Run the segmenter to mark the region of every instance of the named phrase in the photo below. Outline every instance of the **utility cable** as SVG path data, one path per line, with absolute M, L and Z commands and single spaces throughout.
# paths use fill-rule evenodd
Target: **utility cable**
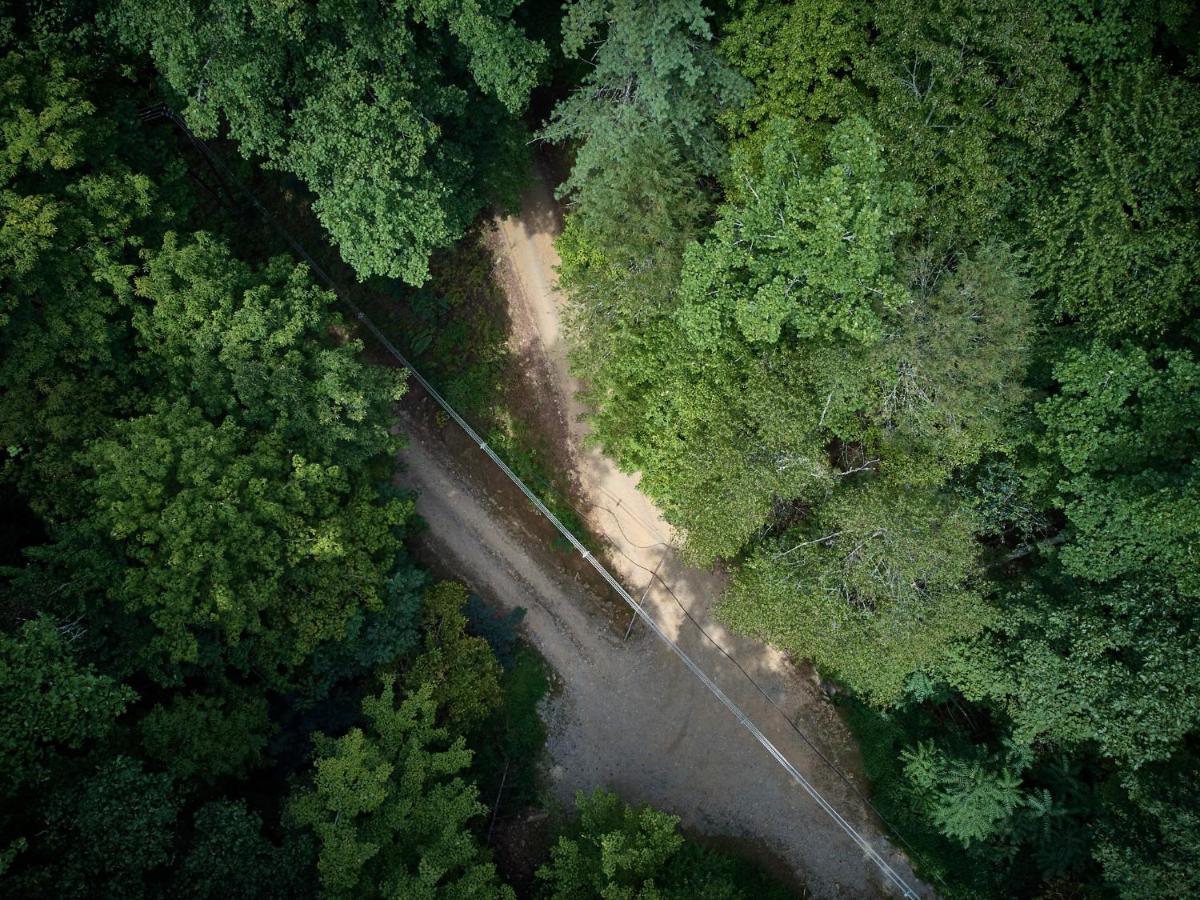
M 929 866 L 899 828 L 879 809 L 865 792 L 832 760 L 820 748 L 771 695 L 754 676 L 749 673 L 735 656 L 724 647 L 687 608 L 660 572 L 667 555 L 675 551 L 675 544 L 661 540 L 649 545 L 638 544 L 629 537 L 616 511 L 606 504 L 591 502 L 592 507 L 609 514 L 626 544 L 636 549 L 646 550 L 661 547 L 666 551 L 654 570 L 635 559 L 609 539 L 609 549 L 616 552 L 633 566 L 649 574 L 651 579 L 639 603 L 643 603 L 651 585 L 657 581 L 675 603 L 686 618 L 710 644 L 729 660 L 762 697 L 767 701 L 794 732 L 891 831 L 914 859 L 921 863 L 943 887 L 948 887 L 935 868 Z M 648 525 L 628 508 L 624 510 L 648 530 L 659 536 L 657 530 Z M 567 501 L 584 522 L 586 518 L 582 511 Z M 633 625 L 638 619 L 634 616 L 625 634 L 627 640 Z M 601 487 L 611 498 L 611 493 Z
M 630 556 L 610 540 L 608 545 L 632 565 L 651 575 L 650 580 L 638 604 L 642 603 L 656 580 L 669 595 L 687 619 L 720 653 L 724 655 L 802 740 L 879 818 L 896 836 L 915 859 L 923 863 L 921 855 L 902 833 L 843 770 L 822 751 L 752 675 L 747 672 L 738 659 L 724 648 L 689 611 L 659 572 L 667 556 L 675 549 L 673 541 L 666 540 L 655 525 L 646 522 L 631 508 L 622 506 L 622 500 L 601 484 L 596 484 L 596 488 L 615 502 L 617 508 L 625 512 L 656 540 L 651 544 L 641 544 L 633 540 L 626 531 L 618 513 L 606 504 L 588 500 L 590 506 L 609 515 L 627 545 L 638 550 L 649 550 L 662 547 L 665 551 L 653 571 Z M 518 265 L 512 264 L 511 271 L 523 291 L 529 295 L 530 289 Z M 501 235 L 510 257 L 516 257 L 516 248 L 501 227 Z M 568 498 L 560 498 L 586 523 L 589 517 Z M 533 472 L 533 476 L 545 489 L 555 494 L 559 492 L 537 473 Z M 634 615 L 623 637 L 627 640 L 637 619 Z M 936 879 L 946 887 L 937 870 L 926 866 Z
M 275 228 L 296 254 L 306 261 L 316 276 L 344 303 L 354 316 L 411 375 L 444 411 L 525 496 L 531 503 L 581 555 L 656 636 L 736 719 L 801 788 L 817 803 L 878 868 L 885 878 L 908 900 L 918 900 L 919 895 L 786 757 L 749 717 L 659 625 L 637 602 L 608 570 L 529 488 L 395 346 L 375 324 L 338 286 L 325 270 L 275 218 L 254 193 L 240 182 L 206 143 L 195 136 L 180 116 L 166 104 L 141 111 L 139 116 L 145 123 L 164 117 L 175 124 L 209 163 L 224 170 L 271 226 Z
M 779 714 L 791 728 L 804 742 L 891 830 L 915 859 L 923 863 L 921 856 L 903 834 L 878 808 L 873 802 L 836 763 L 826 755 L 814 741 L 807 735 L 770 694 L 742 665 L 737 658 L 725 649 L 691 613 L 656 568 L 652 575 L 651 581 L 657 580 L 690 622 L 713 646 L 733 664 L 757 691 Z M 927 869 L 945 886 L 936 870 L 926 865 Z M 632 563 L 642 568 L 646 568 L 622 553 Z

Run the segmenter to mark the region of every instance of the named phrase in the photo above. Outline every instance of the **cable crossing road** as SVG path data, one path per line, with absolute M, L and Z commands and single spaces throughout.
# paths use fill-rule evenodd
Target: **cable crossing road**
M 609 571 L 558 518 L 397 348 L 366 314 L 343 292 L 329 274 L 276 219 L 253 192 L 242 184 L 207 143 L 196 137 L 179 114 L 165 104 L 141 110 L 139 116 L 144 123 L 166 118 L 178 127 L 207 162 L 238 188 L 295 253 L 306 262 L 316 277 L 333 292 L 350 311 L 357 322 L 374 336 L 388 353 L 399 362 L 441 408 L 524 495 L 539 513 L 546 518 L 646 626 L 683 664 L 702 685 L 724 706 L 796 784 L 808 794 L 879 870 L 886 881 L 905 897 L 915 900 L 920 896 L 871 844 L 815 787 L 749 717 L 669 635 Z

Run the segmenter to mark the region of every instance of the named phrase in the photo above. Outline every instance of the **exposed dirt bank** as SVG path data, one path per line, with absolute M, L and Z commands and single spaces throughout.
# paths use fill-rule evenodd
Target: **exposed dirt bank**
M 691 831 L 749 839 L 770 853 L 817 897 L 869 897 L 886 893 L 879 872 L 832 820 L 802 791 L 704 687 L 653 636 L 636 629 L 625 639 L 627 620 L 576 556 L 552 549 L 552 530 L 457 429 L 432 426 L 434 409 L 415 386 L 402 411 L 402 425 L 411 437 L 398 481 L 419 491 L 418 510 L 429 525 L 425 546 L 482 595 L 506 607 L 527 607 L 526 634 L 561 677 L 562 687 L 549 711 L 549 773 L 555 798 L 569 804 L 576 790 L 608 785 L 633 802 L 647 802 L 678 815 Z M 854 778 L 858 761 L 845 728 L 810 676 L 769 647 L 731 635 L 708 615 L 723 586 L 719 576 L 687 567 L 673 552 L 674 534 L 636 484 L 596 450 L 584 449 L 585 432 L 559 329 L 552 240 L 559 222 L 550 192 L 540 181 L 526 193 L 523 215 L 499 223 L 497 249 L 511 304 L 513 346 L 525 366 L 526 392 L 537 398 L 538 420 L 554 430 L 578 478 L 578 492 L 589 526 L 608 543 L 612 568 L 659 622 L 910 883 L 915 883 L 905 859 L 887 845 L 864 803 L 790 727 L 784 716 L 794 719 L 821 750 Z M 776 706 L 683 614 L 683 607 L 758 682 Z
M 558 257 L 553 243 L 562 226 L 561 214 L 548 183 L 552 179 L 543 174 L 524 194 L 521 214 L 497 221 L 498 248 L 513 332 L 511 342 L 526 363 L 527 378 L 538 385 L 551 387 L 540 400 L 555 413 L 541 420 L 554 422 L 556 440 L 566 448 L 589 529 L 607 542 L 609 563 L 628 587 L 640 587 L 644 604 L 678 641 L 703 640 L 706 656 L 715 652 L 699 629 L 735 659 L 823 752 L 861 788 L 860 767 L 852 738 L 818 687 L 811 669 L 793 665 L 784 655 L 768 645 L 733 634 L 711 616 L 712 604 L 726 587 L 722 575 L 689 567 L 675 553 L 677 536 L 650 499 L 639 490 L 637 477 L 622 472 L 598 448 L 588 445 L 589 428 L 584 418 L 586 410 L 578 399 L 580 385 L 570 371 L 561 320 L 564 297 L 556 290 Z M 869 823 L 863 803 L 851 791 L 849 803 L 855 816 Z M 821 784 L 830 771 L 826 765 L 820 774 L 801 767 Z M 847 790 L 839 777 L 837 786 L 826 786 L 828 790 Z

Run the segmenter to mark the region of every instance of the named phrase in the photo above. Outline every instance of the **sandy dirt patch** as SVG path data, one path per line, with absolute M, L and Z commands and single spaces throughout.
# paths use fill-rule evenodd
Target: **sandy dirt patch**
M 677 553 L 678 535 L 638 486 L 638 476 L 624 473 L 590 441 L 585 409 L 577 398 L 581 386 L 570 371 L 561 321 L 565 298 L 557 291 L 555 238 L 561 229 L 561 215 L 545 178 L 539 178 L 524 193 L 521 214 L 496 221 L 498 270 L 509 299 L 512 349 L 518 354 L 539 408 L 537 417 L 570 464 L 577 504 L 591 532 L 605 542 L 609 566 L 669 634 L 689 651 L 787 755 L 908 879 L 911 873 L 905 860 L 888 846 L 862 797 L 820 758 L 823 754 L 860 790 L 864 787 L 854 742 L 808 667 L 798 667 L 771 646 L 732 633 L 712 616 L 712 605 L 726 587 L 722 574 L 689 567 Z M 779 803 L 712 801 L 710 792 L 733 787 L 731 765 L 744 765 L 757 772 L 774 765 L 756 744 L 742 761 L 736 753 L 726 756 L 725 772 L 711 771 L 708 802 L 669 800 L 643 783 L 639 789 L 656 795 L 631 795 L 629 799 L 650 801 L 683 816 L 686 824 L 705 830 L 706 806 L 741 806 L 736 815 L 730 808 L 706 824 L 724 820 L 732 833 L 761 837 L 792 864 L 818 896 L 858 895 L 877 882 L 877 871 L 830 821 L 813 821 L 824 814 L 807 798 L 791 798 L 797 820 L 789 827 Z M 687 712 L 667 742 L 664 753 L 685 767 L 689 758 L 685 743 L 701 744 L 710 755 L 718 749 L 710 719 L 724 712 L 714 699 L 680 682 L 686 675 L 649 636 L 636 626 L 621 652 L 665 658 L 665 666 L 654 671 L 675 699 L 701 703 L 701 710 Z M 784 797 L 798 792 L 781 770 L 761 777 Z M 566 730 L 552 745 L 552 755 L 572 757 L 580 751 Z M 860 873 L 854 878 L 843 866 L 849 852 Z M 710 772 L 711 761 L 695 771 Z M 730 735 L 731 746 L 745 746 Z M 810 740 L 804 741 L 788 720 Z

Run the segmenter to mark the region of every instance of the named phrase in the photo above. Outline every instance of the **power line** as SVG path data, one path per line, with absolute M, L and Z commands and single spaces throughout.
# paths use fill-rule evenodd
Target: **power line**
M 634 566 L 651 575 L 650 579 L 638 605 L 642 604 L 656 580 L 667 592 L 689 622 L 723 655 L 728 659 L 755 689 L 775 710 L 783 720 L 865 805 L 870 808 L 891 831 L 918 862 L 926 864 L 921 855 L 900 830 L 835 762 L 829 758 L 746 669 L 735 656 L 724 648 L 692 614 L 660 573 L 663 563 L 675 549 L 674 540 L 668 541 L 654 524 L 649 523 L 600 483 L 596 488 L 614 501 L 617 508 L 627 514 L 656 540 L 651 544 L 641 544 L 633 540 L 626 531 L 617 512 L 604 503 L 588 500 L 588 505 L 609 515 L 627 545 L 645 551 L 662 546 L 664 552 L 654 570 L 634 559 L 609 539 L 610 549 L 614 550 Z M 549 493 L 559 495 L 560 491 L 534 470 L 530 475 Z M 588 522 L 588 515 L 563 494 L 559 499 L 575 512 L 583 523 Z M 531 290 L 518 266 L 513 264 L 512 273 L 527 294 Z M 515 256 L 516 248 L 502 227 L 500 232 L 510 256 Z M 639 617 L 633 616 L 624 635 L 626 641 Z M 937 870 L 925 865 L 938 882 L 947 887 Z
M 617 512 L 605 504 L 588 501 L 591 506 L 608 514 L 628 546 L 644 550 L 660 547 L 665 550 L 654 570 L 633 558 L 610 540 L 610 549 L 618 553 L 634 566 L 651 575 L 650 580 L 638 603 L 643 604 L 653 584 L 657 581 L 679 608 L 685 617 L 707 641 L 732 663 L 741 674 L 774 709 L 788 726 L 891 831 L 917 861 L 922 863 L 945 888 L 945 883 L 936 869 L 928 866 L 922 856 L 901 831 L 836 763 L 824 753 L 814 741 L 779 704 L 754 676 L 749 673 L 736 657 L 715 638 L 682 602 L 660 571 L 668 555 L 676 550 L 674 543 L 664 540 L 656 527 L 646 522 L 631 509 L 622 507 L 621 501 L 601 485 L 602 491 L 615 500 L 618 509 L 622 509 L 659 540 L 652 544 L 638 544 L 627 533 Z M 567 498 L 560 498 L 585 522 L 588 516 Z M 548 490 L 557 493 L 556 489 L 535 472 L 533 476 Z M 625 634 L 626 640 L 638 618 L 634 615 Z
M 807 735 L 754 677 L 747 672 L 735 656 L 726 650 L 689 611 L 656 568 L 652 574 L 652 581 L 657 580 L 671 597 L 684 615 L 709 642 L 732 663 L 805 743 L 894 833 L 918 862 L 923 862 L 921 856 L 903 834 L 878 808 L 871 800 L 836 763 L 827 756 L 811 738 Z M 926 866 L 941 883 L 941 877 L 936 870 Z M 633 564 L 645 569 L 640 563 L 630 559 Z
M 146 123 L 165 117 L 178 127 L 211 166 L 224 172 L 298 256 L 305 260 L 313 272 L 348 307 L 355 317 L 411 375 L 479 448 L 556 528 L 642 621 L 705 687 L 717 698 L 768 753 L 835 822 L 879 869 L 886 879 L 906 897 L 916 900 L 919 896 L 873 847 L 808 780 L 741 709 L 678 644 L 674 642 L 608 570 L 508 466 L 505 462 L 396 347 L 365 313 L 338 286 L 325 270 L 275 218 L 252 191 L 243 185 L 206 143 L 195 136 L 180 116 L 168 106 L 164 104 L 142 110 L 138 116 Z

